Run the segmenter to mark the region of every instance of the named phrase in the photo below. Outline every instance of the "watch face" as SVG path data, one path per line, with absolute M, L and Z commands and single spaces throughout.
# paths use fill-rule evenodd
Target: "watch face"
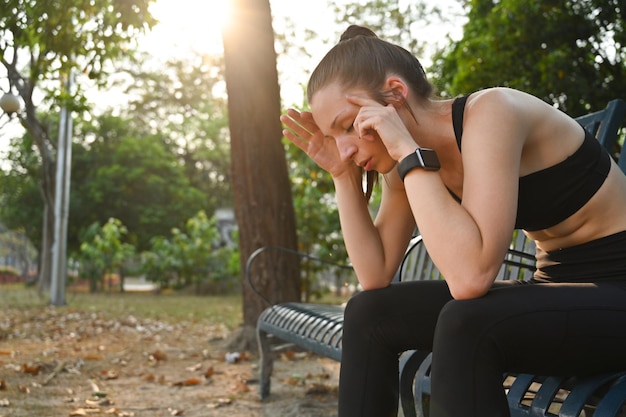
M 433 170 L 437 170 L 440 168 L 440 164 L 438 158 L 434 150 L 421 148 L 416 152 L 421 159 L 422 166 L 426 169 Z

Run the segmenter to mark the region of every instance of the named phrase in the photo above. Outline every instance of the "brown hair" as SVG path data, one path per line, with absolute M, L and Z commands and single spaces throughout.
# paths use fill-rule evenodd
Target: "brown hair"
M 427 79 L 422 66 L 418 59 L 407 50 L 397 45 L 392 44 L 377 37 L 375 33 L 369 29 L 361 26 L 351 25 L 341 36 L 339 43 L 332 48 L 320 62 L 312 73 L 307 88 L 307 97 L 309 102 L 317 91 L 331 83 L 336 81 L 345 87 L 361 87 L 371 92 L 374 98 L 381 93 L 381 88 L 389 75 L 394 74 L 403 78 L 418 96 L 425 99 L 430 97 L 433 91 L 433 87 Z
M 341 36 L 339 43 L 332 48 L 319 63 L 311 75 L 307 88 L 307 98 L 310 104 L 312 98 L 317 91 L 333 82 L 338 82 L 346 88 L 357 87 L 362 88 L 371 93 L 372 97 L 382 102 L 388 97 L 388 92 L 383 92 L 382 88 L 387 77 L 393 74 L 402 77 L 417 96 L 423 99 L 429 98 L 433 92 L 433 86 L 427 79 L 422 66 L 418 59 L 404 48 L 380 39 L 371 29 L 351 24 Z M 378 173 L 371 171 L 366 173 L 367 187 L 365 194 L 366 200 L 370 198 L 373 188 L 378 178 Z

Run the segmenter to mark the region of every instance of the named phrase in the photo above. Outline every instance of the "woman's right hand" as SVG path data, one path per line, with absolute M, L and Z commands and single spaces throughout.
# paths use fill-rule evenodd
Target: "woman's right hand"
M 288 128 L 282 131 L 286 138 L 302 150 L 315 162 L 323 169 L 331 174 L 335 178 L 354 170 L 357 166 L 351 161 L 342 161 L 334 139 L 324 135 L 314 121 L 311 113 L 306 111 L 300 112 L 294 109 L 288 109 L 287 113 L 280 117 L 281 122 Z

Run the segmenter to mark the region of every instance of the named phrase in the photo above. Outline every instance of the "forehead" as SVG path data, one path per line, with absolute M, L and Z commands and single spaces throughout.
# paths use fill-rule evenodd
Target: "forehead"
M 331 129 L 333 122 L 343 114 L 356 107 L 347 101 L 346 97 L 349 91 L 337 83 L 332 83 L 318 90 L 313 96 L 311 102 L 311 112 L 316 123 L 324 133 L 328 133 Z

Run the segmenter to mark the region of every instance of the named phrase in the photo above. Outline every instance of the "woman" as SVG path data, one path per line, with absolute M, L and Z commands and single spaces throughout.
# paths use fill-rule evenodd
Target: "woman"
M 626 368 L 626 204 L 626 178 L 594 138 L 573 119 L 535 97 L 516 90 L 501 88 L 486 89 L 454 100 L 433 100 L 431 87 L 418 60 L 402 48 L 383 41 L 366 28 L 351 26 L 313 72 L 307 90 L 312 113 L 290 109 L 282 118 L 286 137 L 332 175 L 346 247 L 363 291 L 349 301 L 345 315 L 339 395 L 339 416 L 396 416 L 398 399 L 398 352 L 409 349 L 433 350 L 431 416 L 509 416 L 502 384 L 503 371 L 559 375 L 579 375 Z M 409 282 L 389 285 L 416 224 L 445 281 Z M 494 282 L 516 227 L 536 241 L 538 270 L 532 283 Z M 375 221 L 371 219 L 362 187 L 362 170 L 382 174 L 382 201 Z

